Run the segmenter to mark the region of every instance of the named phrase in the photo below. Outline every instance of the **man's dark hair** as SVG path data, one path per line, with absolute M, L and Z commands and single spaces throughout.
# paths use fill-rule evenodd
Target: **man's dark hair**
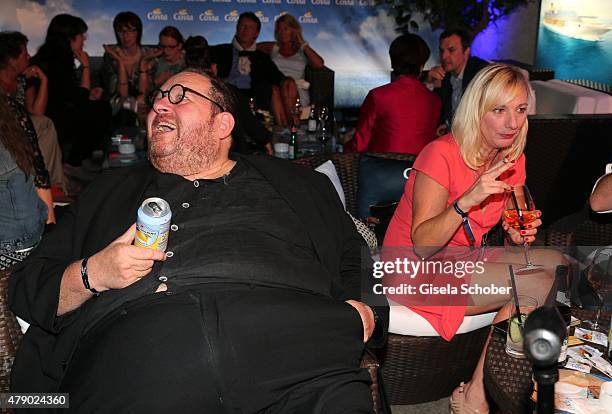
M 461 39 L 461 43 L 464 51 L 471 46 L 472 39 L 470 35 L 464 29 L 456 28 L 452 28 L 446 30 L 441 33 L 440 37 L 440 41 L 453 35 L 457 36 Z
M 391 44 L 389 49 L 389 53 L 393 70 L 395 75 L 408 75 L 414 77 L 418 77 L 421 72 L 422 68 L 427 61 L 430 55 L 430 50 L 425 41 L 419 36 L 415 34 L 408 34 L 397 37 Z
M 242 19 L 245 18 L 249 19 L 256 23 L 258 32 L 260 32 L 261 28 L 261 22 L 259 18 L 252 12 L 244 12 L 239 15 L 239 17 L 237 23 L 237 25 L 239 25 Z
M 137 42 L 140 46 L 142 35 L 143 27 L 142 22 L 138 15 L 130 11 L 123 11 L 116 15 L 113 21 L 113 26 L 117 40 L 118 45 L 120 42 L 117 33 L 120 29 L 126 28 L 135 29 L 137 32 Z
M 226 112 L 230 113 L 236 118 L 236 97 L 233 91 L 225 83 L 225 82 L 209 74 L 200 68 L 196 67 L 188 67 L 182 72 L 196 73 L 207 79 L 211 82 L 211 88 L 207 96 L 222 106 Z M 212 105 L 213 111 L 213 115 L 219 113 L 220 109 L 216 105 Z
M 186 67 L 198 68 L 211 75 L 211 68 L 212 64 L 211 55 L 211 50 L 205 37 L 197 35 L 199 36 L 191 36 L 184 42 L 185 60 Z
M 23 47 L 27 45 L 28 39 L 26 36 L 19 32 L 15 31 L 2 31 L 0 34 L 0 69 L 4 69 L 7 65 L 9 59 L 17 59 L 22 52 Z

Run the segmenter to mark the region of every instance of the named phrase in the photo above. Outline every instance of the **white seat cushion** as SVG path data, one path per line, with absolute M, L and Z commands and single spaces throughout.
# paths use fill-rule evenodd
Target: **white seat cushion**
M 439 336 L 427 320 L 407 307 L 389 300 L 390 308 L 390 314 L 389 333 L 414 336 Z M 463 322 L 456 333 L 460 334 L 473 331 L 492 324 L 494 318 L 497 312 L 469 316 L 465 316 Z

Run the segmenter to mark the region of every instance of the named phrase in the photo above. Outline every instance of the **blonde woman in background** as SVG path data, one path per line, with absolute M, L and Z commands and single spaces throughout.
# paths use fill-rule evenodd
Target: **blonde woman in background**
M 296 98 L 300 98 L 302 106 L 310 106 L 309 85 L 304 79 L 305 69 L 307 65 L 318 70 L 324 66 L 324 60 L 303 38 L 301 25 L 291 14 L 284 14 L 275 21 L 275 36 L 276 42 L 262 42 L 257 45 L 258 49 L 269 54 L 272 60 L 284 75 L 294 80 L 296 82 L 285 82 L 282 87 L 281 94 L 285 110 L 290 116 L 295 104 Z

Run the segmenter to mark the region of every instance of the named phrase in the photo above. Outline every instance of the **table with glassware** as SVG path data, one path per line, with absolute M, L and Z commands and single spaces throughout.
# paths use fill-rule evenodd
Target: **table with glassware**
M 323 153 L 329 153 L 340 152 L 341 146 L 338 145 L 336 137 L 331 131 L 323 135 L 320 130 L 312 131 L 308 131 L 307 123 L 301 123 L 297 131 L 297 149 L 296 158 Z M 282 127 L 274 126 L 272 132 L 272 140 L 274 151 L 276 157 L 285 159 L 289 158 L 289 147 L 291 136 L 291 129 Z
M 531 398 L 534 390 L 533 372 L 531 362 L 525 358 L 518 358 L 510 356 L 507 351 L 507 333 L 498 326 L 493 328 L 491 340 L 487 348 L 484 369 L 484 381 L 487 394 L 503 413 L 533 413 L 534 404 Z M 571 312 L 572 316 L 582 321 L 596 318 L 597 311 L 573 308 Z M 599 321 L 601 326 L 606 328 L 610 326 L 610 313 L 605 312 L 600 315 Z M 604 347 L 589 343 L 587 344 L 601 350 L 607 358 L 607 353 Z M 598 373 L 594 368 L 592 373 Z M 574 328 L 572 327 L 571 335 Z

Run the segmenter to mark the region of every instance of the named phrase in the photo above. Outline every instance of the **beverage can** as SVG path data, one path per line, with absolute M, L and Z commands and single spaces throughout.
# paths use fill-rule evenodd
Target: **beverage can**
M 134 245 L 162 251 L 165 251 L 167 247 L 171 217 L 172 216 L 169 204 L 164 200 L 157 197 L 145 199 L 137 212 L 136 235 Z

